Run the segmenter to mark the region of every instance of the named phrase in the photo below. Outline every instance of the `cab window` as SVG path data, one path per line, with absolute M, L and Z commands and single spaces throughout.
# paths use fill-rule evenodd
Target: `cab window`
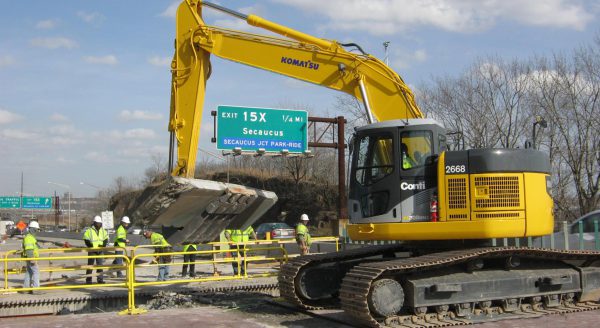
M 394 169 L 394 145 L 392 135 L 368 135 L 359 139 L 357 143 L 357 159 L 355 175 L 355 179 L 362 185 L 370 185 L 378 181 L 391 174 Z
M 402 132 L 401 137 L 402 142 L 401 145 L 401 165 L 403 170 L 408 170 L 424 166 L 426 162 L 426 159 L 432 155 L 432 135 L 431 131 L 408 131 Z

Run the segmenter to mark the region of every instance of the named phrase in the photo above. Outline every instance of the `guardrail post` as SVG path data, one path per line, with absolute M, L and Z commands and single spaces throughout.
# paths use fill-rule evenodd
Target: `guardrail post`
M 597 219 L 595 220 L 594 221 L 594 230 L 595 248 L 596 250 L 600 249 L 599 229 L 599 224 Z
M 139 309 L 135 307 L 135 263 L 136 257 L 132 257 L 129 261 L 128 266 L 126 273 L 127 277 L 128 301 L 128 308 L 119 312 L 118 315 L 124 315 L 129 314 L 127 315 L 142 314 L 148 311 L 144 309 Z
M 579 241 L 579 249 L 582 250 L 584 249 L 583 229 L 583 221 L 579 221 L 578 223 Z
M 247 248 L 247 244 L 245 243 L 244 242 L 243 249 L 243 266 L 244 278 L 246 278 L 248 277 L 247 268 L 247 264 L 246 257 L 247 251 L 246 253 Z M 241 269 L 241 266 L 237 267 L 240 269 Z M 239 273 L 239 270 L 238 271 Z
M 540 243 L 541 248 L 545 248 L 545 236 L 541 236 Z
M 564 244 L 564 248 L 565 250 L 569 250 L 570 248 L 569 242 L 570 242 L 569 238 L 568 229 L 568 225 L 567 221 L 563 221 L 563 228 Z

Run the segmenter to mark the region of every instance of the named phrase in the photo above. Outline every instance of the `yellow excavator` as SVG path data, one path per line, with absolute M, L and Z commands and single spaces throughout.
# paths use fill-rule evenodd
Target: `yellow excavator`
M 551 233 L 554 224 L 549 159 L 544 153 L 531 149 L 479 149 L 448 151 L 444 127 L 434 120 L 425 118 L 415 101 L 411 91 L 397 73 L 354 43 L 345 44 L 312 36 L 254 15 L 246 15 L 206 1 L 184 0 L 177 10 L 175 53 L 172 64 L 172 102 L 169 126 L 173 145 L 177 143 L 177 159 L 171 175 L 193 177 L 200 122 L 207 80 L 211 74 L 210 55 L 302 80 L 349 94 L 361 101 L 370 124 L 357 129 L 351 144 L 352 157 L 348 199 L 349 222 L 348 233 L 353 240 L 389 242 L 383 245 L 364 247 L 335 253 L 301 256 L 284 265 L 278 277 L 281 295 L 289 302 L 306 309 L 341 307 L 358 326 L 414 326 L 419 324 L 430 327 L 595 308 L 600 294 L 599 253 L 583 251 L 559 251 L 521 247 L 496 247 L 490 244 L 491 238 L 524 237 L 538 236 Z M 208 7 L 229 14 L 257 27 L 279 34 L 282 38 L 254 34 L 206 25 L 201 12 Z

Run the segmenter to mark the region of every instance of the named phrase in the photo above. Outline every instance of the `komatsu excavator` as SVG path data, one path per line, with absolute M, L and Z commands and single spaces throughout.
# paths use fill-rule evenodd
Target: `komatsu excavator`
M 549 160 L 544 153 L 531 149 L 479 149 L 448 151 L 444 127 L 434 120 L 425 118 L 416 103 L 411 91 L 396 72 L 355 44 L 343 44 L 305 34 L 254 15 L 245 15 L 209 2 L 194 0 L 184 0 L 177 10 L 175 54 L 172 64 L 172 104 L 169 128 L 178 145 L 177 160 L 173 175 L 189 175 L 193 170 L 206 83 L 211 73 L 210 55 L 291 77 L 350 94 L 362 102 L 370 124 L 357 129 L 353 139 L 348 202 L 349 217 L 348 234 L 353 240 L 372 241 L 395 241 L 386 245 L 370 246 L 329 254 L 317 254 L 298 257 L 284 265 L 278 277 L 281 295 L 288 301 L 302 308 L 341 307 L 358 326 L 425 326 L 430 327 L 597 308 L 600 295 L 600 254 L 592 251 L 561 251 L 520 247 L 495 247 L 488 242 L 493 238 L 541 236 L 552 232 L 554 219 Z M 207 7 L 232 15 L 254 26 L 279 34 L 285 38 L 252 34 L 205 25 L 201 12 Z

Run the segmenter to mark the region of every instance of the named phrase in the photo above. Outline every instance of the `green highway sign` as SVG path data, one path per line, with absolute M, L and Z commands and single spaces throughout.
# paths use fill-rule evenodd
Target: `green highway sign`
M 52 197 L 23 197 L 22 204 L 22 208 L 27 209 L 51 209 L 52 207 Z
M 20 197 L 8 196 L 1 196 L 0 199 L 0 208 L 20 208 L 21 206 L 21 202 Z
M 257 151 L 262 149 L 266 152 L 280 152 L 284 150 L 290 153 L 301 153 L 307 150 L 308 146 L 307 134 L 308 116 L 307 111 L 295 110 L 225 106 L 218 106 L 217 113 L 217 150 L 232 150 L 239 147 L 244 151 Z

